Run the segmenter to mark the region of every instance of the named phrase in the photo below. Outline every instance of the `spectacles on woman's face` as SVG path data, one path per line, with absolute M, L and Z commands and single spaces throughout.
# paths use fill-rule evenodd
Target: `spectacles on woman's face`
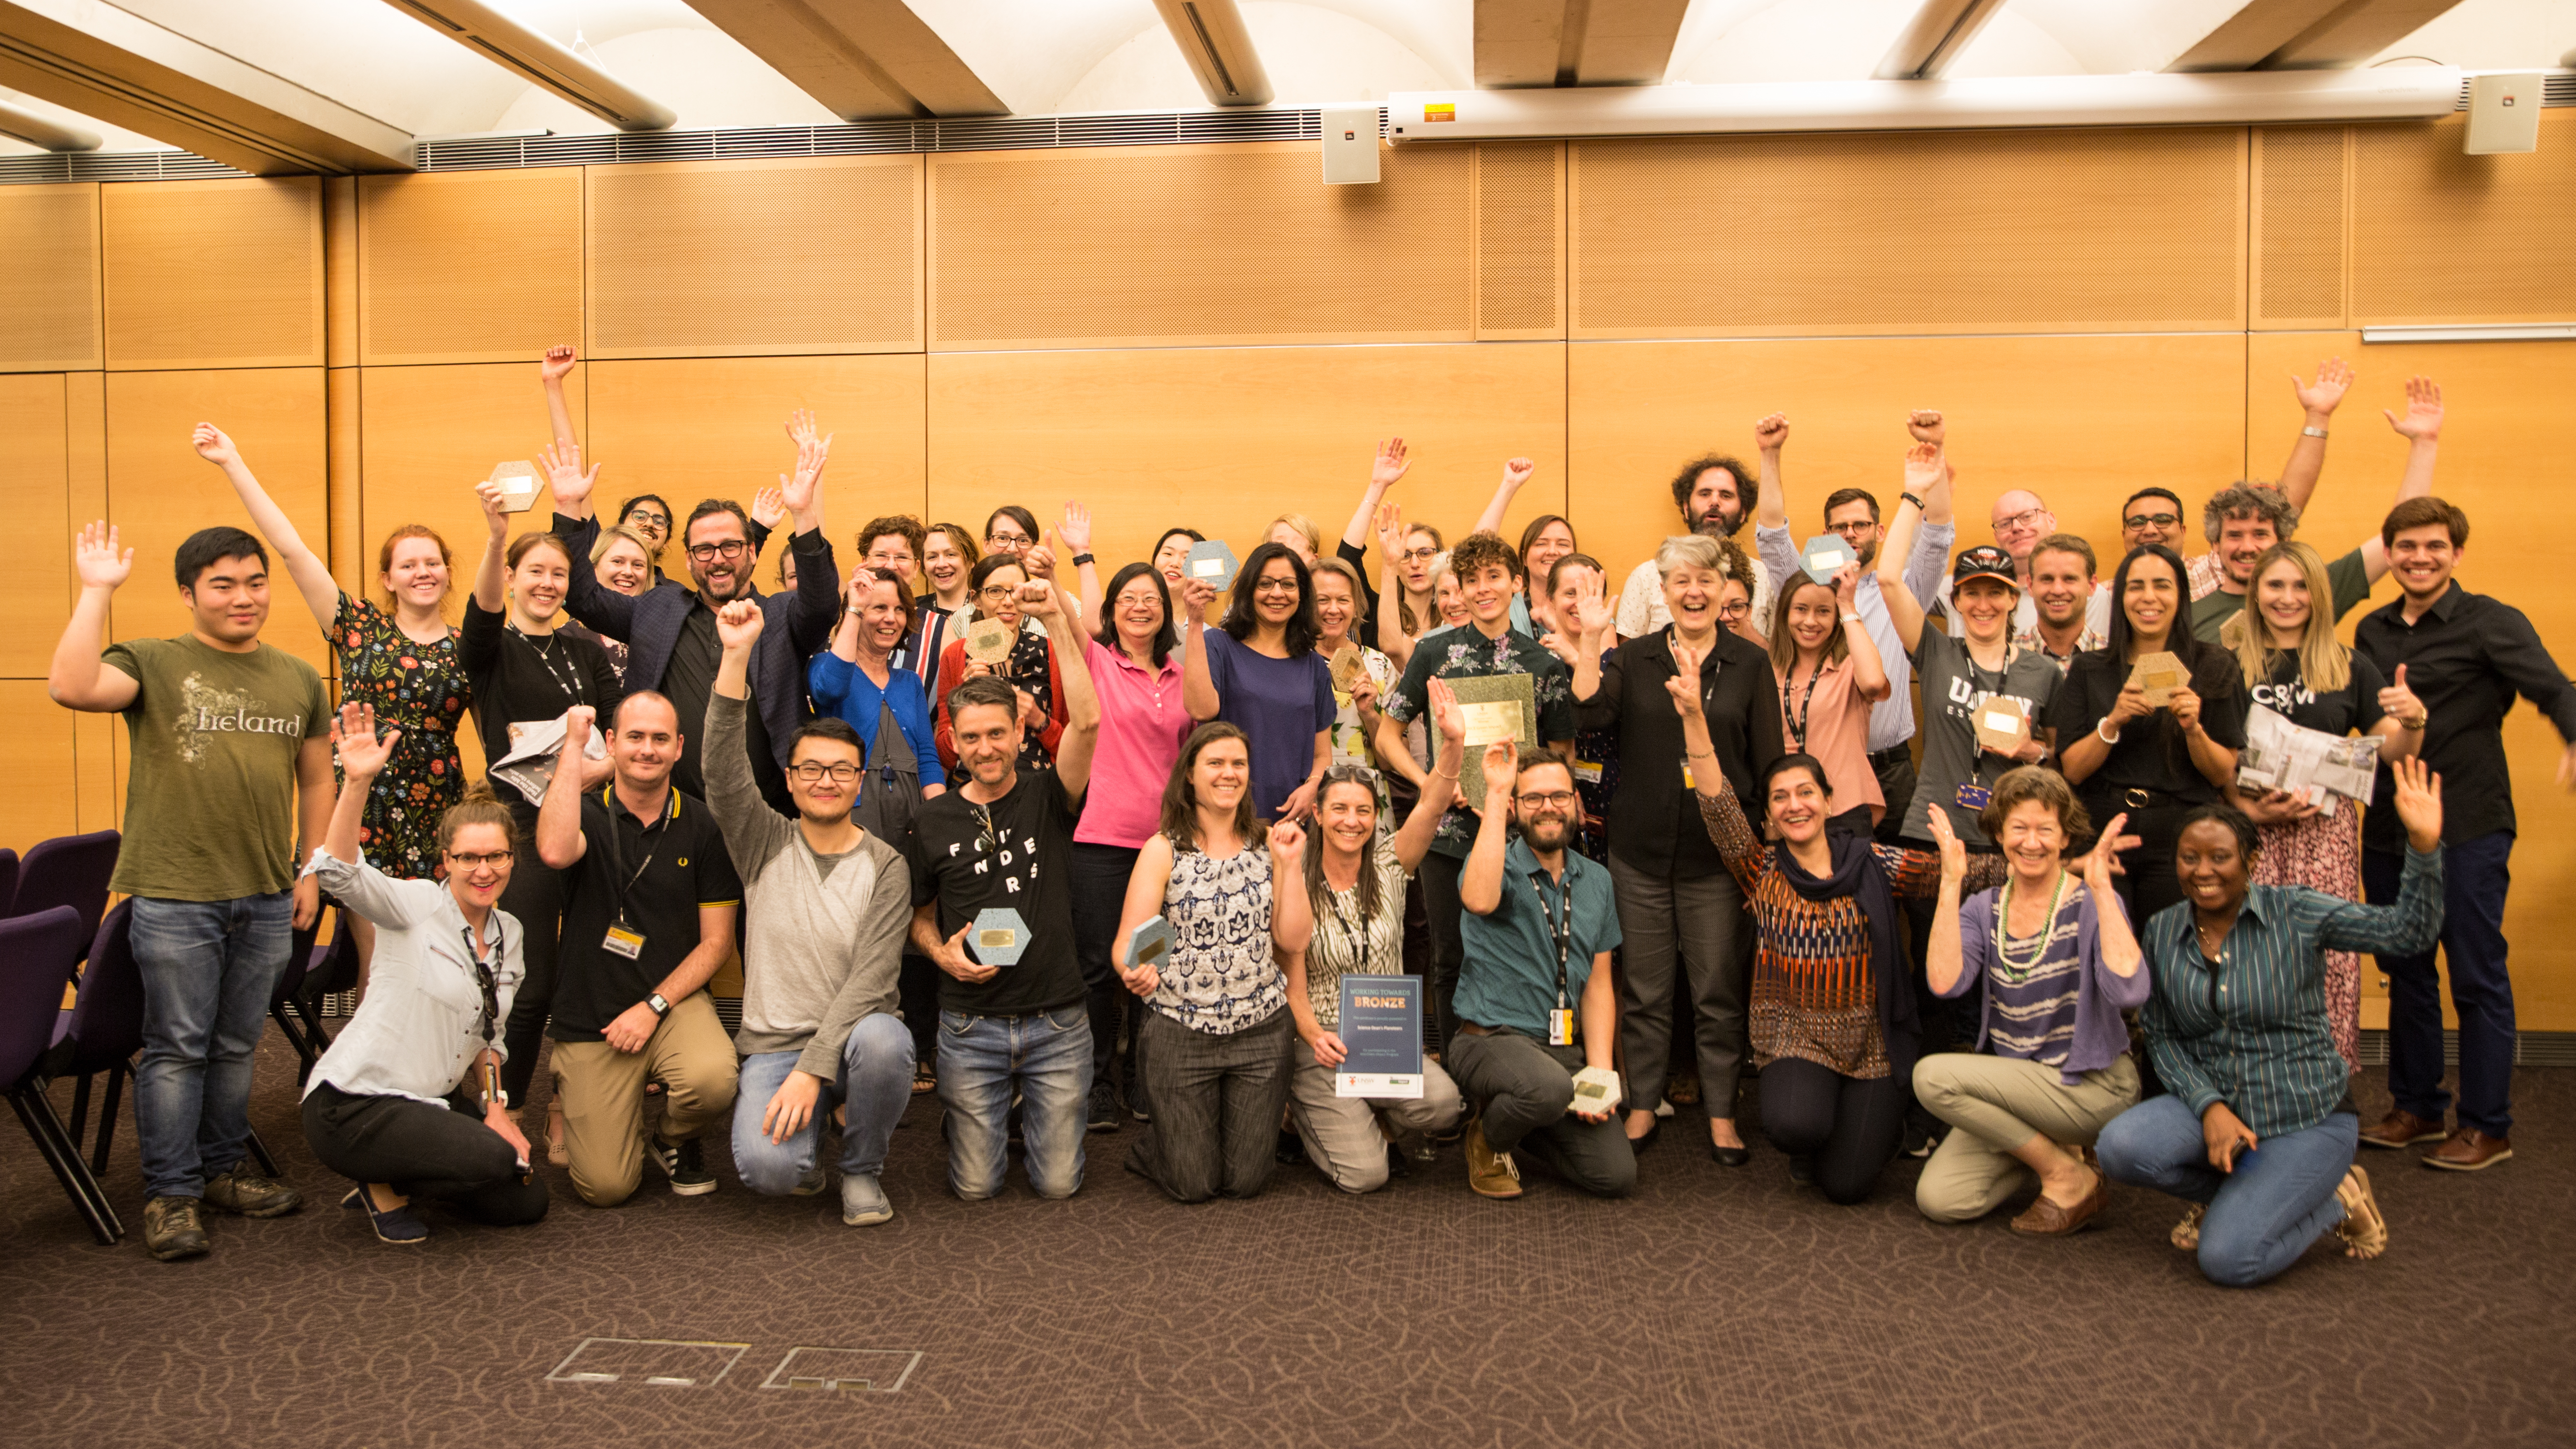
M 1422 545 L 1405 549 L 1400 556 L 1403 560 L 1419 563 L 1427 563 L 1436 557 L 1440 551 L 1436 546 Z
M 1291 578 L 1262 578 L 1254 581 L 1253 592 L 1257 594 L 1274 593 L 1295 594 L 1298 590 L 1297 580 Z
M 471 871 L 485 866 L 499 867 L 507 865 L 514 859 L 514 852 L 507 850 L 494 852 L 474 854 L 450 852 L 447 857 L 453 868 Z
M 836 783 L 847 784 L 857 779 L 862 772 L 862 767 L 848 762 L 830 763 L 807 761 L 789 767 L 789 773 L 800 782 L 808 784 L 817 783 L 828 776 Z
M 739 558 L 748 550 L 748 544 L 742 540 L 727 540 L 720 542 L 693 544 L 686 549 L 691 560 L 703 563 L 712 561 L 720 557 L 727 560 Z
M 1753 607 L 1748 601 L 1720 602 L 1714 609 L 1715 616 L 1721 621 L 1730 623 L 1740 621 L 1750 616 Z
M 980 597 L 997 600 L 1005 599 L 1016 595 L 1020 585 L 1013 583 L 989 584 L 977 591 Z
M 1015 533 L 992 532 L 986 535 L 985 542 L 987 548 L 1004 547 L 1015 550 L 1027 546 L 1031 540 L 1024 535 Z

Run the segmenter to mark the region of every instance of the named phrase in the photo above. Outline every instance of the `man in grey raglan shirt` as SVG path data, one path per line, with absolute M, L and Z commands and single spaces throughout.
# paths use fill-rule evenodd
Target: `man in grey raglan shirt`
M 747 1187 L 764 1194 L 815 1195 L 827 1184 L 820 1129 L 837 1103 L 847 1109 L 841 1151 L 843 1220 L 852 1226 L 884 1222 L 894 1213 L 878 1182 L 890 1138 L 910 1097 L 915 1058 L 911 1036 L 897 1010 L 898 958 L 912 912 L 909 868 L 899 848 L 864 831 L 851 815 L 864 781 L 864 748 L 849 724 L 828 716 L 804 723 L 786 750 L 788 788 L 800 815 L 792 823 L 768 807 L 742 749 L 749 658 L 766 621 L 755 603 L 724 605 L 716 618 L 722 653 L 706 717 L 707 804 L 722 830 L 746 897 L 745 997 L 737 1047 L 744 1055 L 731 1135 L 736 1168 Z

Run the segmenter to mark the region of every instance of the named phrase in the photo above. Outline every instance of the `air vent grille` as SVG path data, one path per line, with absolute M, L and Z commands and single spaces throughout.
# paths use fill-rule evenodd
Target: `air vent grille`
M 623 133 L 560 137 L 492 138 L 423 142 L 417 159 L 423 171 L 613 164 L 658 161 L 986 151 L 1320 139 L 1322 114 L 1318 110 L 1268 109 L 866 122 L 810 127 L 749 128 L 691 132 Z
M 187 151 L 145 151 L 139 152 L 48 153 L 0 157 L 0 184 L 31 184 L 90 181 L 126 181 L 174 179 L 224 179 L 244 177 L 251 174 Z

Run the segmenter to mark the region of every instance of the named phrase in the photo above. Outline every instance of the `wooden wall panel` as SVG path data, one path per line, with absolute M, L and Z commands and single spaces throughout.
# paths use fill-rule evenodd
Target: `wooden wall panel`
M 333 367 L 354 367 L 359 362 L 359 218 L 356 177 L 331 177 L 322 181 L 325 292 L 326 364 Z
M 118 369 L 319 365 L 324 361 L 322 186 L 317 176 L 111 185 L 104 189 L 101 209 L 108 367 Z
M 2356 127 L 2352 321 L 2362 325 L 2576 319 L 2576 110 L 2543 111 L 2539 149 L 2534 154 L 2463 155 L 2464 118 Z
M 1623 575 L 1679 525 L 1668 487 L 1682 462 L 1712 450 L 1753 461 L 1752 424 L 1773 409 L 1787 412 L 1793 429 L 1782 459 L 1791 525 L 1800 540 L 1821 531 L 1823 498 L 1843 486 L 1867 487 L 1888 507 L 1899 489 L 1909 409 L 1938 406 L 1950 419 L 1949 451 L 1958 471 L 1959 546 L 1990 541 L 1991 502 L 2002 491 L 2024 487 L 2041 493 L 2068 529 L 2117 546 L 2117 507 L 2130 490 L 2155 482 L 2195 498 L 2242 476 L 2243 337 L 2134 335 L 2105 337 L 1794 340 L 1728 343 L 1573 344 L 1568 397 L 1574 521 L 1582 544 Z M 1749 524 L 1738 542 L 1754 546 Z
M 170 568 L 177 544 L 200 528 L 226 523 L 247 529 L 251 521 L 219 470 L 196 456 L 189 433 L 198 421 L 213 421 L 233 438 L 251 469 L 315 549 L 326 547 L 324 369 L 312 368 L 110 373 L 106 383 L 107 514 L 136 552 L 135 574 L 118 594 L 111 618 L 114 637 L 177 635 L 189 626 Z M 263 638 L 326 671 L 331 667 L 320 631 L 272 551 L 271 610 Z
M 64 184 L 0 186 L 0 371 L 40 371 L 97 368 L 102 362 L 99 267 L 99 186 L 93 182 Z
M 106 478 L 105 373 L 93 371 L 65 375 L 68 500 L 65 536 L 61 544 L 69 593 L 70 530 L 108 515 Z M 83 714 L 74 718 L 78 829 L 87 832 L 119 825 L 122 800 L 116 783 L 115 758 L 124 745 L 122 722 L 112 717 Z
M 2376 416 L 2380 407 L 2401 408 L 2405 376 L 2421 372 L 2443 384 L 2447 411 L 2435 491 L 2467 512 L 2472 530 L 2456 576 L 2467 589 L 2498 596 L 2525 612 L 2563 669 L 2576 665 L 2576 593 L 2555 584 L 2566 564 L 2556 528 L 2535 523 L 2533 478 L 2554 468 L 2569 399 L 2576 396 L 2576 342 L 2446 343 L 2363 346 L 2357 332 L 2256 336 L 2249 351 L 2247 415 L 2256 440 L 2258 466 L 2299 427 L 2299 414 L 2280 375 L 2338 351 L 2353 362 L 2360 379 L 2338 413 L 2325 473 L 2301 525 L 2301 535 L 2330 554 L 2374 535 L 2394 495 L 2408 446 Z M 2505 735 L 2520 826 L 2507 914 L 2521 1027 L 2526 1030 L 2576 1030 L 2576 933 L 2568 929 L 2567 883 L 2576 880 L 2576 799 L 2553 785 L 2563 743 L 2539 713 L 2522 703 L 2507 717 Z M 2374 607 L 2397 598 L 2394 583 L 2383 582 L 2373 593 Z
M 1466 147 L 1385 152 L 1379 185 L 1321 186 L 1311 143 L 1264 143 L 935 154 L 929 157 L 931 346 L 935 349 L 1185 344 L 1470 340 L 1475 332 L 1473 153 Z
M 0 845 L 23 853 L 40 840 L 76 832 L 80 824 L 75 789 L 75 714 L 50 701 L 43 680 L 0 679 L 0 737 L 9 741 L 11 788 L 0 792 Z
M 2348 206 L 2351 127 L 2257 127 L 2253 133 L 2251 201 L 2254 232 L 2251 309 L 2256 329 L 2298 329 L 2343 326 L 2347 319 Z
M 472 488 L 504 460 L 536 460 L 552 436 L 536 367 L 517 364 L 362 369 L 358 404 L 359 470 L 356 568 L 373 589 L 377 547 L 395 527 L 421 522 L 436 530 L 450 546 L 458 591 L 468 588 L 488 533 Z M 542 494 L 537 507 L 514 517 L 512 533 L 549 528 L 551 500 Z M 583 389 L 574 385 L 566 389 L 577 432 L 584 429 Z M 461 591 L 450 614 L 461 623 Z M 601 491 L 612 488 L 604 471 Z
M 372 364 L 535 360 L 551 344 L 575 342 L 582 336 L 582 175 L 577 167 L 363 177 L 358 184 L 360 219 L 360 360 Z
M 69 454 L 65 377 L 61 374 L 0 375 L 0 495 L 15 526 L 28 530 L 17 566 L 0 583 L 0 609 L 23 625 L 0 636 L 0 678 L 45 678 L 62 620 L 70 609 L 75 593 L 70 541 L 75 531 L 70 521 Z
M 587 168 L 587 260 L 589 355 L 596 358 L 769 355 L 919 351 L 922 345 L 921 158 L 894 156 L 631 165 Z
M 885 513 L 919 513 L 924 505 L 924 359 L 918 355 L 677 361 L 620 361 L 589 364 L 590 443 L 604 464 L 599 489 L 604 511 L 634 493 L 655 492 L 672 504 L 677 528 L 700 499 L 722 496 L 749 505 L 759 487 L 774 486 L 795 456 L 782 424 L 792 408 L 810 408 L 835 442 L 825 487 L 826 529 L 846 567 L 859 525 Z M 687 565 L 674 546 L 662 562 L 667 572 L 684 577 Z
M 1579 142 L 1571 145 L 1571 330 L 1575 338 L 2236 329 L 2243 325 L 2244 130 L 2229 127 L 2115 130 L 1779 135 Z
M 1565 512 L 1564 346 L 1529 343 L 1353 349 L 1287 348 L 932 356 L 930 402 L 930 513 L 977 528 L 997 503 L 1018 501 L 1050 523 L 1068 498 L 1082 500 L 1096 513 L 1094 551 L 1104 562 L 1140 559 L 1165 527 L 1193 525 L 1247 556 L 1269 519 L 1291 510 L 1311 516 L 1332 545 L 1366 485 L 1375 439 L 1403 435 L 1417 460 L 1391 496 L 1410 518 L 1428 518 L 1455 538 L 1489 502 L 1504 457 L 1526 453 L 1539 467 L 1505 523 L 1510 536 L 1539 512 Z
M 1565 336 L 1565 145 L 1559 141 L 1524 144 L 1479 143 L 1475 146 L 1477 335 L 1478 340 L 1524 340 Z

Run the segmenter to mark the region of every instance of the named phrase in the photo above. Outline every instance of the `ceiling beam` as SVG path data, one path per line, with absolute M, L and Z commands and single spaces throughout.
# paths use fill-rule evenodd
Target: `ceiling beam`
M 693 0 L 692 7 L 825 107 L 847 120 L 999 115 L 1010 109 L 903 0 Z
M 1662 81 L 1689 0 L 1475 0 L 1473 39 L 1475 82 L 1480 89 L 1653 84 Z
M 624 131 L 664 130 L 677 122 L 676 112 L 619 79 L 603 67 L 487 0 L 386 0 L 392 5 L 441 35 Z
M 51 118 L 6 102 L 0 102 L 0 135 L 12 137 L 45 150 L 59 153 L 95 151 L 103 146 L 103 138 L 96 132 Z
M 413 170 L 413 136 L 211 47 L 98 0 L 0 0 L 0 84 L 255 174 L 340 174 Z
M 1937 79 L 1956 61 L 1987 23 L 2004 8 L 2005 0 L 1923 0 L 1875 70 L 1872 78 L 1883 80 Z
M 2356 66 L 2458 4 L 2460 0 L 2252 0 L 2165 68 L 2177 72 L 2347 68 Z
M 1275 94 L 1235 0 L 1153 0 L 1159 13 L 1210 104 L 1221 107 L 1264 106 Z

